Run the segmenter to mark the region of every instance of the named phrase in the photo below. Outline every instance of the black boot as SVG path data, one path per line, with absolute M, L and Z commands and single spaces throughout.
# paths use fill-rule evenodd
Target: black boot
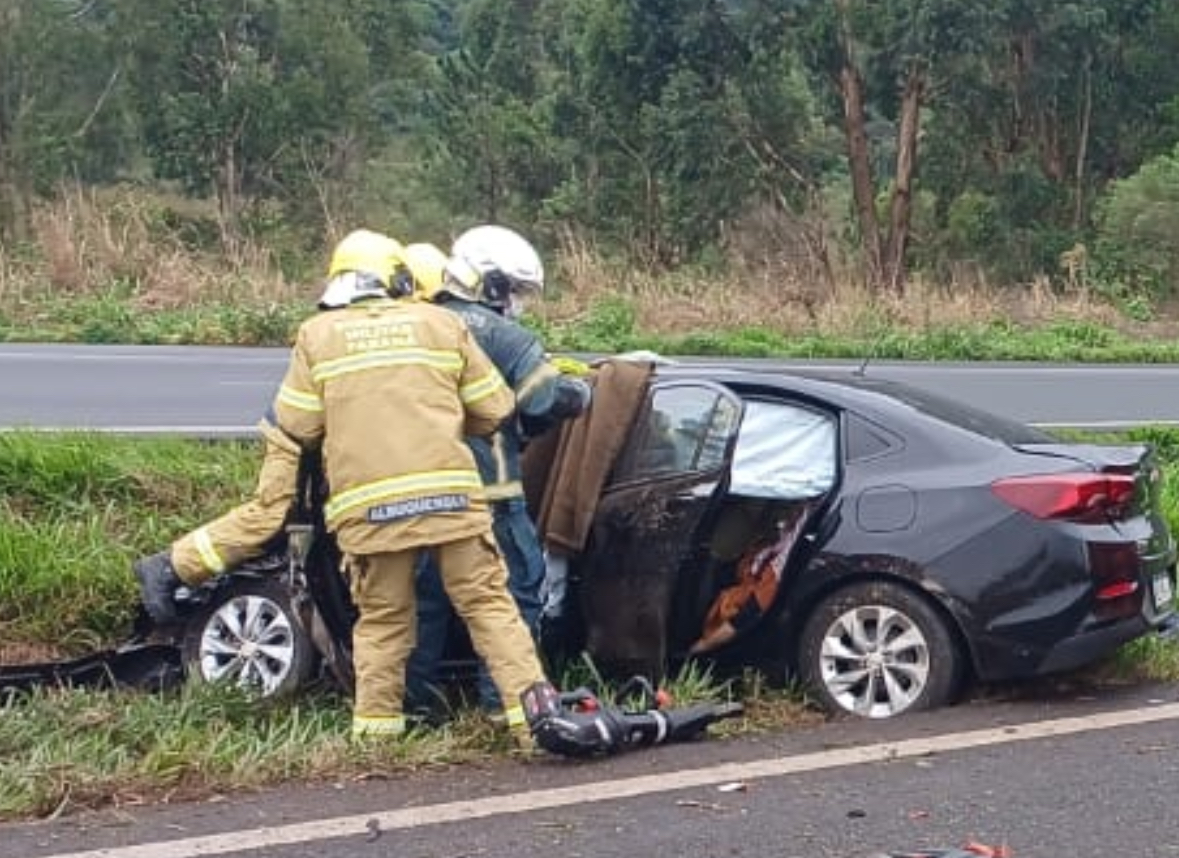
M 176 591 L 183 583 L 176 573 L 170 558 L 170 552 L 165 551 L 136 560 L 132 566 L 140 584 L 142 602 L 150 615 L 157 623 L 168 623 L 176 620 L 177 616 L 174 595 Z

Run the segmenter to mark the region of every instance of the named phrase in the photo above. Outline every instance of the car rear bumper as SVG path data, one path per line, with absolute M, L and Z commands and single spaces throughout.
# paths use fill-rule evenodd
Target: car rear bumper
M 1087 631 L 1059 642 L 1049 650 L 1034 672 L 1036 674 L 1045 674 L 1075 669 L 1099 659 L 1111 653 L 1120 646 L 1146 634 L 1155 626 L 1141 615 L 1106 626 Z
M 1120 619 L 1102 620 L 1097 610 L 1088 614 L 1072 633 L 1057 638 L 1050 646 L 1043 648 L 993 638 L 977 650 L 976 666 L 980 679 L 987 681 L 1025 678 L 1075 669 L 1108 656 L 1120 646 L 1152 632 L 1179 637 L 1179 616 L 1171 604 L 1161 608 L 1155 606 L 1152 596 L 1153 591 L 1148 578 L 1138 592 L 1139 606 L 1137 611 Z M 1176 571 L 1173 565 L 1164 570 L 1174 592 Z

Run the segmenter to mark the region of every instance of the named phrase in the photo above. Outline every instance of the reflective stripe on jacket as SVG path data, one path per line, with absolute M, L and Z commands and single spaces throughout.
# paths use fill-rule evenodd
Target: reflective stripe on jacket
M 304 445 L 322 441 L 331 494 L 324 515 L 346 553 L 361 554 L 399 550 L 451 541 L 485 531 L 489 526 L 486 502 L 474 458 L 463 438 L 465 434 L 486 435 L 494 431 L 513 409 L 513 396 L 496 369 L 475 343 L 461 318 L 426 303 L 375 299 L 309 319 L 300 327 L 289 366 L 273 406 L 280 426 Z

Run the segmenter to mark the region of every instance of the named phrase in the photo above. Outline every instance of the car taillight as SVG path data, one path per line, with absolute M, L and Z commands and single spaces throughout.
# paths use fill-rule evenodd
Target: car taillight
M 1098 619 L 1105 620 L 1133 616 L 1140 611 L 1142 600 L 1140 589 L 1141 561 L 1136 544 L 1132 542 L 1092 542 L 1087 545 L 1090 572 L 1094 580 L 1095 598 L 1094 614 Z
M 1126 518 L 1132 510 L 1136 482 L 1133 475 L 1093 473 L 1061 473 L 1005 478 L 991 484 L 993 493 L 1007 503 L 1038 518 L 1070 521 L 1082 523 L 1097 523 Z

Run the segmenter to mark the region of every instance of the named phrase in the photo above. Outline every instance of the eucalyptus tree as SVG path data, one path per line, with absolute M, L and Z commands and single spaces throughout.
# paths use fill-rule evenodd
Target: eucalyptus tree
M 600 235 L 621 243 L 651 265 L 668 265 L 689 259 L 721 239 L 724 228 L 765 198 L 787 206 L 814 186 L 816 124 L 810 91 L 790 44 L 764 37 L 769 23 L 757 4 L 696 0 L 577 0 L 548 3 L 547 41 L 554 70 L 553 129 L 567 153 L 562 183 L 545 205 L 546 216 L 587 226 Z
M 0 5 L 0 234 L 20 233 L 25 225 L 33 196 L 52 192 L 62 180 L 97 181 L 111 178 L 134 155 L 134 126 L 121 90 L 126 69 L 109 42 L 110 4 L 94 0 L 4 0 Z
M 781 0 L 816 77 L 827 86 L 844 131 L 846 153 L 867 279 L 875 288 L 901 290 L 906 277 L 922 133 L 929 111 L 935 112 L 951 96 L 957 79 L 977 73 L 981 60 L 994 50 L 1002 17 L 1001 4 L 959 0 Z M 889 140 L 871 132 L 870 118 L 884 119 L 892 130 Z M 878 212 L 878 198 L 887 197 L 887 215 Z M 882 151 L 891 152 L 890 163 L 880 170 Z
M 134 71 L 132 81 L 147 148 L 158 176 L 179 181 L 192 195 L 211 194 L 217 199 L 222 240 L 231 247 L 240 236 L 243 214 L 258 200 L 277 200 L 306 216 L 308 203 L 330 222 L 333 209 L 332 183 L 360 168 L 369 142 L 381 129 L 383 104 L 378 96 L 390 93 L 390 82 L 408 74 L 415 47 L 414 20 L 406 3 L 351 0 L 327 5 L 316 0 L 119 0 L 121 34 Z
M 537 0 L 476 0 L 458 11 L 458 45 L 435 58 L 433 83 L 424 90 L 420 151 L 425 178 L 456 217 L 486 221 L 531 222 L 541 202 L 550 194 L 556 182 L 559 158 L 551 130 L 547 61 L 544 40 L 537 24 Z
M 968 251 L 991 260 L 987 267 L 1004 279 L 1020 279 L 1055 269 L 1058 256 L 1086 240 L 1096 202 L 1108 182 L 1133 172 L 1144 159 L 1168 150 L 1179 137 L 1179 113 L 1166 109 L 1179 91 L 1179 70 L 1169 59 L 1179 47 L 1179 14 L 1170 0 L 1006 0 L 993 4 L 1000 17 L 991 48 L 972 75 L 959 75 L 928 126 L 927 179 L 946 213 L 949 240 L 945 251 L 955 255 Z

